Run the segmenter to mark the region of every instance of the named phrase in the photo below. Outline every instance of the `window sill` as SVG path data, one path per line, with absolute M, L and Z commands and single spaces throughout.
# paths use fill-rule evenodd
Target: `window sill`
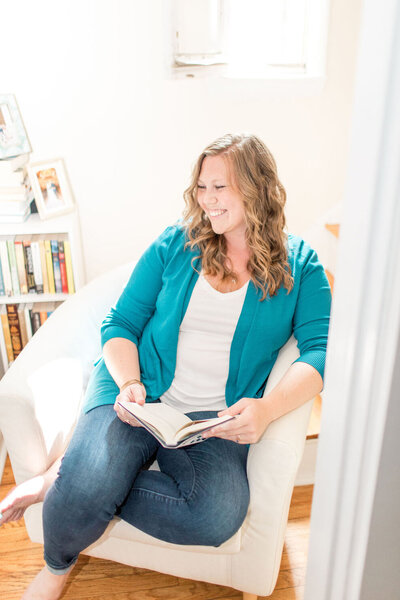
M 232 86 L 242 84 L 249 86 L 266 87 L 270 90 L 296 92 L 301 92 L 313 94 L 319 93 L 323 90 L 326 80 L 326 75 L 321 72 L 308 72 L 304 69 L 284 69 L 274 68 L 264 72 L 258 71 L 234 71 L 225 65 L 218 65 L 206 66 L 201 65 L 197 66 L 175 66 L 170 69 L 170 75 L 173 80 L 200 80 L 209 79 L 214 81 L 221 80 Z

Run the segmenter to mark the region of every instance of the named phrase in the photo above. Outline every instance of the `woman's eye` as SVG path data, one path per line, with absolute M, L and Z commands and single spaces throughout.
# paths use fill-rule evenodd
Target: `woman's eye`
M 223 185 L 219 185 L 221 186 L 216 186 L 216 189 L 221 189 L 227 186 Z
M 205 186 L 199 185 L 198 183 L 197 188 L 200 189 L 205 189 Z

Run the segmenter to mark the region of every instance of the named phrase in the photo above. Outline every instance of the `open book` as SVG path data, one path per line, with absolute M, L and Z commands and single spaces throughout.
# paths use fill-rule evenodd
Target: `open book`
M 163 447 L 173 449 L 204 441 L 201 434 L 212 427 L 235 418 L 235 416 L 227 415 L 226 416 L 194 421 L 179 411 L 163 403 L 147 403 L 140 405 L 134 402 L 122 401 L 118 401 L 118 404 L 131 415 L 158 440 Z

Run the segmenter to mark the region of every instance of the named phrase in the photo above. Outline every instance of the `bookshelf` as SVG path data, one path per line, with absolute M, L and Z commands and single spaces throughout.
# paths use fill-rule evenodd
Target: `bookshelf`
M 72 267 L 75 291 L 82 287 L 85 279 L 81 240 L 79 220 L 77 211 L 56 218 L 45 220 L 41 220 L 38 214 L 32 214 L 24 223 L 0 224 L 0 239 L 9 236 L 19 236 L 44 235 L 50 239 L 55 238 L 61 234 L 66 235 L 70 243 Z M 61 302 L 67 299 L 71 295 L 64 293 L 31 293 L 10 296 L 0 295 L 0 310 L 4 305 L 11 304 L 15 304 L 51 302 Z M 0 377 L 4 374 L 7 365 L 4 364 L 4 345 L 3 351 L 0 355 Z M 3 333 L 0 329 L 0 334 L 3 338 Z

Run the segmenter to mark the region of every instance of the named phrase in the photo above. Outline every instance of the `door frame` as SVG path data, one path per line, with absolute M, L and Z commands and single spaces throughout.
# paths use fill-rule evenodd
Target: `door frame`
M 400 321 L 400 37 L 394 34 L 400 30 L 400 0 L 364 0 L 360 33 L 347 178 L 343 206 L 343 220 L 340 234 L 337 269 L 327 356 L 324 397 L 311 520 L 309 555 L 304 600 L 359 600 L 385 424 L 392 380 Z

